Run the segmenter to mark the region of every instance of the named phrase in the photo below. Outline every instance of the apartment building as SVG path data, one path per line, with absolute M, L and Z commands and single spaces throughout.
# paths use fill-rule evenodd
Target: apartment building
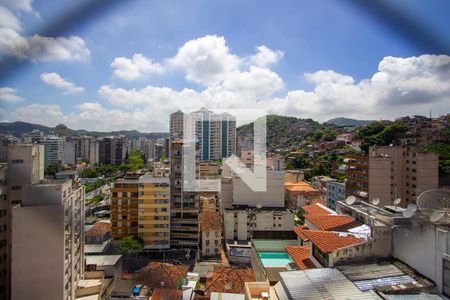
M 17 138 L 11 135 L 0 135 L 0 163 L 8 161 L 7 160 L 7 150 L 8 146 L 11 146 L 17 143 Z
M 8 207 L 7 202 L 7 164 L 1 163 L 0 166 L 0 299 L 7 299 L 7 287 L 8 283 L 7 276 L 8 265 L 7 252 L 7 237 L 8 239 L 7 230 L 8 223 L 7 214 Z
M 99 164 L 103 165 L 106 164 L 121 165 L 125 160 L 127 151 L 126 142 L 126 138 L 123 136 L 116 136 L 112 137 L 105 137 L 99 140 Z
M 407 204 L 415 202 L 418 195 L 426 190 L 438 188 L 438 154 L 432 153 L 419 152 L 414 148 L 410 147 L 391 146 L 371 147 L 367 156 L 350 156 L 345 160 L 347 164 L 346 196 L 352 195 L 364 201 L 369 201 L 376 197 L 380 199 L 380 205 L 391 205 L 394 200 L 398 198 L 402 199 L 400 206 L 405 207 Z
M 56 165 L 61 166 L 64 162 L 64 139 L 59 137 L 53 136 L 46 136 L 39 140 L 39 144 L 43 145 L 45 146 L 44 163 L 44 167 L 46 168 L 50 165 Z
M 111 212 L 112 234 L 113 238 L 121 238 L 132 235 L 137 237 L 138 233 L 138 209 L 139 187 L 139 180 L 138 176 L 130 176 L 122 178 L 116 179 L 111 189 Z
M 168 177 L 154 177 L 151 175 L 143 175 L 138 180 L 139 184 L 138 207 L 138 236 L 144 240 L 144 249 L 166 249 L 170 248 L 170 182 Z
M 226 113 L 217 114 L 202 107 L 200 110 L 185 115 L 180 110 L 170 115 L 170 132 L 172 138 L 178 138 L 183 137 L 184 126 L 192 126 L 186 129 L 190 136 L 199 142 L 200 160 L 204 161 L 219 160 L 223 158 L 228 157 L 236 153 L 236 117 Z
M 183 131 L 184 113 L 180 110 L 178 110 L 170 115 L 170 137 L 173 138 L 182 138 L 183 136 Z
M 90 164 L 99 164 L 99 154 L 100 148 L 99 150 L 100 144 L 98 140 L 92 140 L 90 144 L 89 153 L 89 160 Z
M 66 125 L 62 124 L 58 124 L 55 128 L 55 132 L 57 136 L 62 137 L 66 137 L 68 134 L 68 127 Z
M 148 140 L 150 141 L 145 141 L 143 144 L 143 149 L 145 160 L 147 161 L 150 159 L 154 159 L 155 157 L 155 151 L 156 141 L 154 140 Z
M 66 165 L 75 165 L 77 160 L 76 153 L 76 144 L 74 141 L 70 140 L 66 140 L 66 141 L 64 144 L 64 159 L 63 164 Z
M 197 248 L 199 243 L 199 226 L 198 222 L 200 207 L 200 196 L 199 192 L 184 191 L 183 182 L 183 142 L 175 139 L 171 144 L 171 157 L 170 161 L 171 167 L 170 175 L 171 215 L 170 235 L 171 241 L 171 246 L 176 247 L 185 248 L 190 247 Z M 195 173 L 196 172 L 195 178 L 198 178 L 199 167 L 198 166 L 198 155 L 196 155 Z
M 203 211 L 200 216 L 201 247 L 201 253 L 202 257 L 215 257 L 220 256 L 221 246 L 222 229 L 222 225 L 220 216 L 217 212 L 209 210 L 211 211 Z
M 331 181 L 327 181 L 327 192 L 326 196 L 327 204 L 328 207 L 334 210 L 336 209 L 336 205 L 338 201 L 343 201 L 346 197 L 346 184 L 345 182 L 341 182 L 334 180 L 329 180 Z
M 84 187 L 77 185 L 72 185 L 72 180 L 60 181 L 52 180 L 33 185 L 26 190 L 21 206 L 12 207 L 12 222 L 11 289 L 11 300 L 27 299 L 46 300 L 75 300 L 75 290 L 84 272 Z
M 246 209 L 236 208 L 232 208 L 223 210 L 224 230 L 224 236 L 225 240 L 231 241 L 235 240 L 240 241 L 248 241 L 252 239 L 265 239 L 269 238 L 274 239 L 288 239 L 293 237 L 292 229 L 295 225 L 294 212 L 288 209 L 281 208 L 275 209 L 262 209 L 250 208 Z

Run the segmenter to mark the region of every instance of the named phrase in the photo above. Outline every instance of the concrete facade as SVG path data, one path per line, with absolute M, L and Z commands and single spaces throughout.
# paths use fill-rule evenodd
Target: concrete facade
M 326 193 L 327 206 L 335 211 L 336 207 L 337 201 L 343 201 L 346 197 L 345 186 L 345 182 L 340 182 L 333 180 L 329 181 L 327 181 L 327 195 Z
M 53 300 L 61 299 L 68 300 L 75 299 L 75 289 L 84 272 L 84 188 L 80 186 L 72 186 L 71 180 L 46 182 L 34 185 L 27 189 L 21 206 L 17 206 L 12 209 L 12 223 L 13 229 L 12 238 L 11 299 L 16 300 L 22 299 Z M 31 257 L 30 249 L 34 250 Z

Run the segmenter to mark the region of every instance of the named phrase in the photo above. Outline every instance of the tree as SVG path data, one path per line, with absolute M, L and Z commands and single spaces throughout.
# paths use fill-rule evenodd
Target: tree
M 55 175 L 59 170 L 58 165 L 56 164 L 49 164 L 47 167 L 46 171 L 45 172 L 46 174 L 51 176 L 55 176 Z
M 134 236 L 129 236 L 122 238 L 118 243 L 119 252 L 124 253 L 130 250 L 139 251 L 143 249 L 143 243 L 142 239 L 140 239 Z
M 304 209 L 300 207 L 297 211 L 296 213 L 296 217 L 298 220 L 298 224 L 296 225 L 300 225 L 304 224 L 305 220 L 305 215 L 306 213 Z

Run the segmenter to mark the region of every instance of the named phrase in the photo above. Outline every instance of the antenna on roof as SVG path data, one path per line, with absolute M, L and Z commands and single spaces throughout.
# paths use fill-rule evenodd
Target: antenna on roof
M 380 198 L 376 197 L 372 199 L 371 202 L 373 205 L 378 206 L 380 203 Z
M 356 197 L 354 196 L 348 196 L 345 201 L 347 203 L 345 204 L 351 205 L 355 203 L 356 199 Z
M 412 216 L 414 213 L 415 212 L 410 209 L 407 209 L 402 212 L 402 213 L 405 218 L 409 218 L 412 217 Z
M 450 191 L 442 189 L 433 189 L 424 192 L 417 197 L 417 206 L 420 211 L 429 217 L 431 222 L 450 223 Z

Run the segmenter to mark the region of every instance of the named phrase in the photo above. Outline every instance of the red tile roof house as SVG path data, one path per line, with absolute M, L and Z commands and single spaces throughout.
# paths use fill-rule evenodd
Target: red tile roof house
M 362 225 L 364 225 L 347 215 L 339 215 L 319 205 L 315 204 L 302 207 L 305 211 L 305 224 L 295 227 L 294 232 L 298 235 L 299 244 L 303 246 L 309 247 L 312 256 L 324 267 L 331 267 L 351 261 L 354 262 L 370 260 L 374 258 L 385 258 L 389 257 L 385 248 L 387 247 L 382 240 L 379 241 L 371 235 L 366 236 L 361 234 L 356 234 L 348 231 Z
M 213 275 L 209 278 L 207 280 L 205 287 L 205 294 L 208 295 L 212 292 L 232 293 L 243 294 L 245 293 L 245 282 L 251 282 L 255 281 L 253 270 L 241 267 L 233 267 L 215 266 L 214 268 Z

